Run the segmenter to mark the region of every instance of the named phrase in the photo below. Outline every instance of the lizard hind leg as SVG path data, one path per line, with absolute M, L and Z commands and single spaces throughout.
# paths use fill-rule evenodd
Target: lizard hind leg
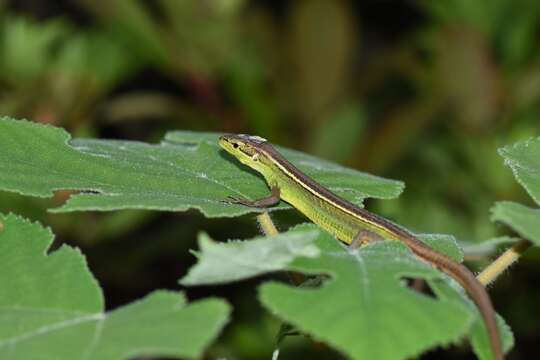
M 349 249 L 352 250 L 357 249 L 362 246 L 375 241 L 379 241 L 383 240 L 383 237 L 369 230 L 361 229 L 355 236 L 349 246 Z

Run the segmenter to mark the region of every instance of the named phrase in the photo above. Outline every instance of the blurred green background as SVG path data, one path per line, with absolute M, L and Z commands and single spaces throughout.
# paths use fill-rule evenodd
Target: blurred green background
M 489 209 L 496 200 L 513 200 L 532 204 L 495 150 L 517 140 L 540 135 L 540 3 L 535 0 L 360 1 L 332 0 L 275 1 L 219 0 L 164 0 L 142 1 L 126 0 L 0 1 L 0 114 L 64 127 L 76 137 L 114 138 L 158 142 L 167 130 L 182 129 L 259 134 L 276 143 L 305 151 L 364 171 L 406 182 L 406 191 L 397 201 L 368 201 L 368 207 L 416 231 L 453 234 L 465 245 L 512 233 L 489 221 Z M 59 191 L 53 199 L 38 200 L 0 192 L 0 212 L 13 211 L 50 226 L 57 235 L 56 246 L 64 242 L 81 247 L 105 292 L 109 310 L 139 297 L 158 287 L 178 289 L 177 280 L 195 260 L 188 250 L 196 247 L 195 236 L 202 229 L 219 239 L 252 237 L 258 230 L 251 215 L 237 219 L 205 219 L 198 212 L 178 213 L 136 212 L 49 214 L 44 209 L 63 203 L 69 194 Z M 187 289 L 188 297 L 225 296 L 234 306 L 233 320 L 207 354 L 207 359 L 270 359 L 279 323 L 257 304 L 255 286 L 261 279 L 227 286 Z M 516 345 L 508 359 L 531 359 L 540 340 L 540 271 L 538 251 L 531 251 L 490 289 L 496 307 L 515 331 Z M 340 356 L 323 345 L 298 337 L 287 340 L 282 359 L 328 359 Z M 473 358 L 466 346 L 426 354 L 423 359 Z M 276 222 L 282 229 L 303 219 L 292 211 L 276 215 Z M 468 265 L 478 268 L 486 264 L 485 254 L 470 254 Z

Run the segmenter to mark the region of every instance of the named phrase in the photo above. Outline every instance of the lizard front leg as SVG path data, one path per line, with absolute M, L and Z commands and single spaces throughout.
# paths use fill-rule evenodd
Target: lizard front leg
M 248 200 L 248 199 L 229 196 L 226 202 L 235 204 L 239 204 L 250 207 L 260 208 L 264 208 L 271 207 L 279 203 L 281 198 L 280 197 L 280 189 L 277 187 L 271 187 L 271 193 L 269 196 L 256 200 Z

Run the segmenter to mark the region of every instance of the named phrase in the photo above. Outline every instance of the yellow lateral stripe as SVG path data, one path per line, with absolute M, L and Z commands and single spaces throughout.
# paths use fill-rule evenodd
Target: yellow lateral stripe
M 352 211 L 337 204 L 330 199 L 325 197 L 319 192 L 306 184 L 299 179 L 293 174 L 286 169 L 283 165 L 272 156 L 263 150 L 267 158 L 271 160 L 286 176 L 294 180 L 294 182 L 298 184 L 315 196 L 325 202 L 330 204 L 336 208 L 339 209 L 355 218 L 376 228 L 377 228 L 386 233 L 392 233 L 389 229 L 383 225 L 360 216 L 356 213 Z

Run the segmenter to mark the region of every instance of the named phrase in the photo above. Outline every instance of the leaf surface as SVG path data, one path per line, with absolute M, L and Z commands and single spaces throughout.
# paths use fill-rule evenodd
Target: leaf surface
M 229 312 L 228 305 L 220 300 L 211 299 L 189 304 L 181 293 L 169 291 L 156 291 L 140 300 L 109 312 L 104 312 L 103 297 L 99 286 L 87 268 L 85 259 L 77 249 L 64 246 L 46 255 L 53 240 L 52 232 L 38 225 L 13 215 L 0 215 L 0 358 L 16 360 L 60 360 L 65 359 L 98 360 L 127 359 L 142 355 L 196 357 L 200 356 L 206 347 L 217 335 L 227 320 Z
M 524 141 L 518 142 L 512 145 L 506 146 L 500 149 L 499 150 L 500 155 L 504 157 L 506 166 L 507 165 L 511 168 L 516 179 L 526 190 L 538 205 L 540 205 L 540 138 L 535 138 Z
M 198 242 L 201 256 L 198 262 L 181 281 L 182 285 L 197 285 L 221 283 L 244 279 L 274 271 L 282 270 L 298 256 L 314 257 L 319 255 L 319 249 L 312 243 L 318 234 L 315 230 L 311 233 L 289 234 L 261 238 L 251 241 L 232 241 L 228 243 L 216 243 L 205 234 L 200 234 Z
M 351 251 L 328 234 L 311 225 L 302 225 L 277 237 L 257 238 L 251 241 L 237 241 L 219 245 L 203 246 L 199 255 L 199 262 L 182 281 L 183 284 L 205 284 L 239 280 L 238 274 L 248 277 L 280 269 L 314 275 L 321 274 L 328 276 L 319 287 L 295 287 L 275 282 L 264 283 L 259 289 L 259 298 L 268 309 L 283 320 L 319 340 L 327 343 L 354 359 L 402 359 L 412 357 L 437 346 L 445 346 L 467 335 L 479 338 L 475 342 L 475 349 L 482 359 L 489 359 L 489 347 L 482 321 L 475 307 L 453 280 L 417 258 L 399 241 L 383 241 Z M 425 279 L 435 294 L 436 298 L 417 292 L 406 285 L 406 280 L 412 278 Z M 274 260 L 269 254 L 278 249 L 288 249 L 297 249 L 287 252 L 295 257 L 286 261 Z M 507 347 L 512 341 L 511 334 L 500 322 Z M 245 262 L 250 264 L 249 268 L 257 271 L 245 271 Z M 234 251 L 234 258 L 230 263 L 225 262 Z M 310 249 L 314 246 L 319 249 L 318 256 Z M 215 274 L 220 272 L 223 268 L 222 276 L 216 279 Z M 305 242 L 298 242 L 305 236 Z
M 505 158 L 505 164 L 511 168 L 515 178 L 525 189 L 537 204 L 540 205 L 540 138 L 535 138 L 519 142 L 499 149 L 499 153 Z M 517 203 L 506 201 L 499 202 L 491 209 L 492 215 L 492 220 L 501 222 L 512 228 L 523 237 L 533 242 L 537 245 L 540 245 L 540 229 L 538 225 L 540 222 L 540 209 L 534 209 Z
M 492 220 L 501 222 L 511 227 L 523 237 L 535 243 L 536 245 L 540 245 L 540 209 L 531 208 L 515 202 L 504 201 L 502 202 L 497 202 L 491 210 L 492 212 Z
M 94 140 L 70 140 L 70 136 L 62 129 L 4 117 L 0 119 L 0 190 L 15 192 L 25 195 L 49 197 L 57 190 L 66 189 L 77 191 L 63 206 L 53 211 L 141 209 L 180 211 L 197 209 L 209 217 L 242 215 L 256 210 L 240 205 L 222 202 L 230 195 L 255 199 L 267 196 L 269 191 L 263 179 L 218 148 L 217 133 L 172 132 L 159 145 L 128 141 Z M 295 151 L 282 149 L 285 156 L 307 173 L 340 195 L 359 204 L 365 197 L 388 198 L 396 197 L 403 189 L 402 182 L 388 180 L 345 168 Z M 289 207 L 283 203 L 274 209 L 284 209 Z

